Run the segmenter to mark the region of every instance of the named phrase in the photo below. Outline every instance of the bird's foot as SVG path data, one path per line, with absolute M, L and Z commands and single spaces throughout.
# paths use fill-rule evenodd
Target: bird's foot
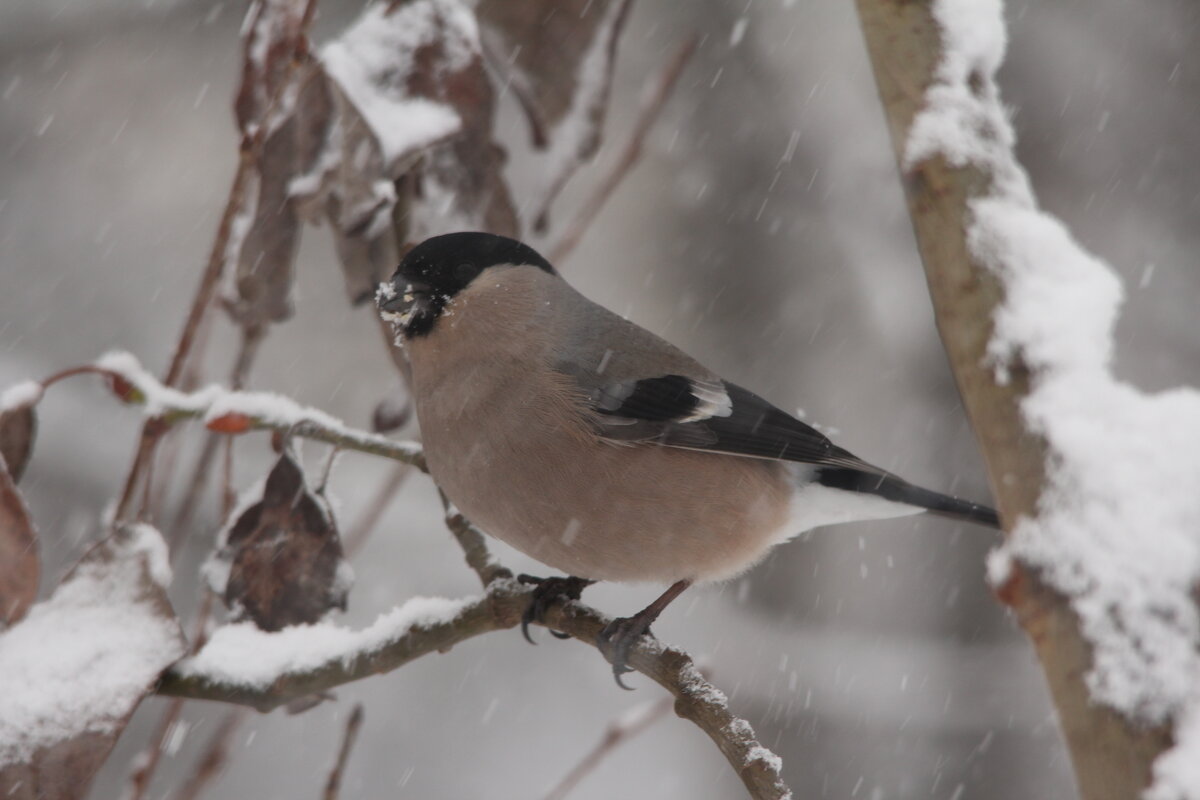
M 643 635 L 653 638 L 650 627 L 669 604 L 691 585 L 691 580 L 684 579 L 675 582 L 653 602 L 632 617 L 615 619 L 603 628 L 597 637 L 597 646 L 612 664 L 615 679 L 620 688 L 631 690 L 622 680 L 621 675 L 634 670 L 627 663 L 635 642 Z
M 649 627 L 654 618 L 650 618 L 642 612 L 632 617 L 618 618 L 611 621 L 601 630 L 597 637 L 597 646 L 611 662 L 615 681 L 622 689 L 633 690 L 621 680 L 623 674 L 634 671 L 627 663 L 634 644 L 643 635 L 653 638 Z
M 573 576 L 543 578 L 520 573 L 516 579 L 521 583 L 535 586 L 530 602 L 522 616 L 521 625 L 522 634 L 529 643 L 536 644 L 529 633 L 529 624 L 536 622 L 543 622 L 544 615 L 552 603 L 562 600 L 579 600 L 583 590 L 594 581 Z M 569 634 L 550 629 L 550 633 L 557 638 L 562 639 L 570 638 Z

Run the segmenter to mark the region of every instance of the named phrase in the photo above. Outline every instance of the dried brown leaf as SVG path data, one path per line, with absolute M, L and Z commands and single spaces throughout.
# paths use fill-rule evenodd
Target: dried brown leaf
M 271 123 L 271 117 L 281 113 L 288 116 L 281 101 L 285 99 L 285 87 L 292 79 L 291 70 L 293 59 L 307 52 L 305 29 L 309 21 L 306 16 L 307 4 L 302 0 L 254 0 L 249 10 L 243 36 L 243 65 L 242 78 L 235 104 L 235 116 L 242 135 L 253 136 L 260 126 Z
M 36 416 L 34 407 L 31 405 L 9 408 L 0 413 L 0 453 L 14 482 L 19 482 L 30 457 L 36 433 Z
M 304 89 L 313 70 L 305 32 L 309 7 L 305 0 L 255 0 L 243 40 L 243 75 L 234 110 L 245 141 L 261 144 L 246 151 L 256 155 L 253 178 L 244 196 L 240 220 L 246 231 L 232 242 L 237 261 L 236 298 L 229 308 L 242 325 L 250 328 L 285 320 L 292 315 L 291 290 L 301 222 L 290 193 L 291 180 L 304 169 L 304 156 L 311 156 L 312 143 L 297 119 L 298 100 L 305 99 Z
M 233 306 L 234 315 L 244 326 L 256 326 L 287 320 L 293 313 L 291 294 L 294 278 L 294 267 L 300 232 L 300 220 L 287 190 L 295 171 L 296 151 L 294 120 L 290 118 L 267 136 L 257 164 L 252 203 L 245 213 L 250 217 L 250 225 L 241 243 L 236 270 L 237 298 Z
M 164 590 L 170 576 L 165 545 L 157 531 L 144 525 L 125 526 L 91 550 L 67 576 L 51 598 L 35 607 L 24 621 L 3 634 L 0 684 L 21 689 L 0 696 L 0 797 L 45 800 L 70 800 L 86 797 L 90 783 L 137 706 L 165 668 L 185 653 L 184 639 Z
M 334 518 L 324 498 L 307 488 L 301 466 L 286 447 L 268 476 L 262 499 L 242 512 L 229 531 L 217 560 L 229 565 L 228 580 L 223 590 L 226 604 L 253 620 L 259 628 L 274 631 L 290 625 L 316 622 L 332 608 L 345 609 L 348 571 Z
M 23 617 L 36 599 L 40 573 L 36 533 L 28 510 L 14 479 L 0 462 L 0 629 L 11 626 Z
M 493 141 L 495 109 L 494 91 L 487 74 L 478 40 L 472 36 L 470 58 L 464 61 L 455 51 L 455 42 L 445 34 L 424 44 L 414 52 L 414 67 L 407 80 L 408 90 L 414 95 L 447 104 L 455 110 L 462 122 L 458 134 L 448 141 L 431 149 L 420 167 L 409 237 L 418 240 L 450 230 L 478 229 L 509 236 L 519 236 L 516 212 L 503 174 L 506 152 Z
M 434 0 L 413 0 L 389 14 L 379 5 L 371 6 L 345 34 L 322 50 L 321 57 L 328 75 L 337 118 L 328 141 L 338 149 L 332 158 L 328 150 L 321 162 L 329 167 L 325 210 L 335 229 L 352 299 L 365 299 L 394 268 L 398 254 L 395 243 L 453 229 L 480 228 L 510 235 L 517 234 L 516 214 L 501 172 L 506 155 L 492 140 L 494 96 L 482 59 L 476 28 L 468 10 Z

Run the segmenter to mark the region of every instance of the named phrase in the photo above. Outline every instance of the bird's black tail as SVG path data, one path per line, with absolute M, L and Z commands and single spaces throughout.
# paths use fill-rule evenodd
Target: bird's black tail
M 911 484 L 893 475 L 839 467 L 821 467 L 815 477 L 816 482 L 828 487 L 871 494 L 890 500 L 927 509 L 931 513 L 953 519 L 968 521 L 994 528 L 999 528 L 999 519 L 996 511 L 986 506 L 935 492 Z

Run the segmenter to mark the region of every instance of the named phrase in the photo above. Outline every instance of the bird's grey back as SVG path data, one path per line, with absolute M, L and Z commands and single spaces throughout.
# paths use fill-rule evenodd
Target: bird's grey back
M 547 276 L 547 284 L 554 280 L 558 287 L 547 286 L 552 292 L 547 322 L 557 328 L 555 340 L 560 343 L 554 358 L 553 367 L 575 379 L 586 395 L 606 386 L 674 374 L 701 380 L 718 380 L 717 376 L 694 359 L 662 338 L 590 300 L 563 281 Z

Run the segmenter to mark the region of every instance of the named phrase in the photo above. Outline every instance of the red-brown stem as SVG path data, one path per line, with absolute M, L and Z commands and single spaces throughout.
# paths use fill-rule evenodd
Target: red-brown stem
M 622 724 L 621 719 L 611 722 L 597 745 L 583 757 L 545 797 L 544 800 L 564 800 L 571 791 L 609 755 L 622 743 L 635 737 L 666 716 L 673 708 L 674 698 L 669 696 L 660 699 L 638 719 L 632 724 Z
M 337 800 L 340 790 L 341 781 L 348 758 L 353 747 L 363 720 L 364 713 L 362 704 L 360 703 L 355 706 L 348 719 L 342 743 L 334 766 L 328 778 L 322 800 Z
M 130 775 L 131 787 L 130 800 L 142 800 L 149 787 L 160 761 L 164 744 L 173 727 L 177 722 L 185 702 L 185 698 L 174 698 L 164 713 L 157 729 L 145 751 L 144 763 Z M 198 652 L 206 640 L 206 630 L 212 608 L 213 593 L 205 590 L 193 628 L 190 651 L 193 655 Z
M 228 743 L 249 712 L 243 709 L 232 709 L 226 713 L 209 739 L 208 744 L 189 779 L 184 783 L 175 796 L 176 800 L 196 800 L 204 789 L 220 772 L 228 757 Z
M 398 464 L 380 485 L 371 501 L 354 526 L 343 538 L 346 555 L 354 555 L 359 551 L 376 527 L 393 498 L 413 472 L 412 466 L 407 464 Z

